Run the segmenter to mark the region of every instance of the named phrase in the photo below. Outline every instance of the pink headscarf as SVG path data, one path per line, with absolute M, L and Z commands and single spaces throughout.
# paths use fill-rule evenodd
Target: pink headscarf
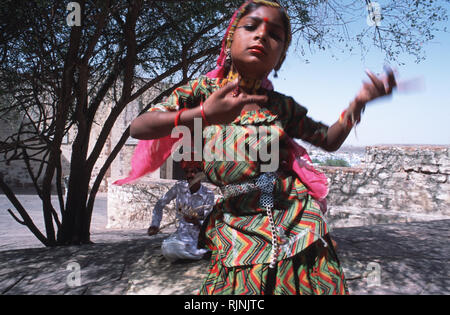
M 230 30 L 233 34 L 238 23 L 242 13 L 249 4 L 253 2 L 257 2 L 257 0 L 249 0 L 240 6 L 234 13 L 230 21 L 224 37 L 222 41 L 222 44 L 220 53 L 216 63 L 216 68 L 206 74 L 207 77 L 212 79 L 216 78 L 221 79 L 226 78 L 228 69 L 226 69 L 226 50 L 231 47 L 226 47 L 231 45 L 230 33 Z M 267 77 L 262 80 L 261 87 L 270 90 L 274 90 L 272 83 Z
M 247 4 L 248 3 L 244 3 L 240 8 L 235 11 L 230 21 L 223 39 L 220 53 L 216 63 L 216 68 L 213 70 L 207 73 L 206 76 L 210 78 L 225 78 L 227 74 L 226 71 L 225 63 L 226 59 L 226 50 L 227 40 L 229 33 L 238 14 Z
M 232 16 L 229 24 L 222 41 L 222 47 L 220 50 L 219 58 L 217 58 L 216 68 L 205 75 L 211 79 L 224 79 L 227 75 L 227 71 L 225 63 L 227 58 L 226 54 L 228 41 L 228 37 L 231 29 L 235 26 L 238 21 L 236 19 L 240 18 L 240 14 L 249 4 L 253 2 L 252 0 L 246 2 L 237 9 Z M 273 90 L 272 82 L 266 77 L 262 81 L 261 86 L 267 90 Z

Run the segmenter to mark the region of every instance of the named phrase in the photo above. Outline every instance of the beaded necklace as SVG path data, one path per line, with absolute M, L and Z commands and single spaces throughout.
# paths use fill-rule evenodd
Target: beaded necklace
M 238 96 L 241 88 L 246 90 L 247 91 L 251 94 L 257 94 L 258 91 L 261 87 L 263 80 L 251 79 L 242 77 L 239 73 L 235 72 L 232 70 L 230 70 L 227 76 L 226 83 L 231 82 L 237 79 L 238 79 L 238 85 L 235 91 L 233 91 L 233 96 Z

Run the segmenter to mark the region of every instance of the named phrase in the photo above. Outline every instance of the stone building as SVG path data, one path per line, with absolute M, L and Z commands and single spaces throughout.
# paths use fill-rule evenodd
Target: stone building
M 113 129 L 97 162 L 94 167 L 91 183 L 93 182 L 103 164 L 124 132 L 131 122 L 155 96 L 161 92 L 156 89 L 152 92 L 148 92 L 139 98 L 128 104 L 117 120 Z M 33 183 L 30 177 L 26 166 L 24 162 L 20 160 L 7 163 L 2 159 L 0 163 L 0 173 L 3 177 L 5 182 L 12 187 L 13 191 L 32 190 Z M 106 192 L 108 183 L 127 176 L 130 169 L 130 163 L 137 141 L 130 137 L 125 144 L 107 172 L 100 187 L 100 191 Z M 97 114 L 92 128 L 89 146 L 89 151 L 92 149 L 99 134 L 106 118 L 109 114 L 114 103 L 111 99 L 110 101 L 103 102 Z M 73 127 L 64 138 L 61 146 L 62 156 L 62 170 L 63 178 L 69 175 L 72 144 L 76 135 L 76 127 Z M 182 170 L 178 164 L 169 159 L 158 171 L 148 175 L 149 178 L 160 179 L 160 178 L 179 179 L 183 176 Z M 4 141 L 11 133 L 11 131 L 17 129 L 21 118 L 18 113 L 11 113 L 10 115 L 0 118 L 0 141 Z M 35 170 L 39 167 L 39 163 L 31 162 L 32 169 Z
M 27 166 L 23 160 L 10 160 L 16 153 L 20 153 L 20 148 L 17 148 L 17 151 L 12 150 L 0 157 L 0 174 L 3 178 L 4 182 L 15 192 L 30 191 L 34 191 L 34 187 L 32 179 L 28 173 Z M 20 123 L 28 118 L 23 114 L 12 110 L 0 116 L 0 145 L 6 146 L 5 142 L 9 142 L 9 138 L 21 128 L 22 132 L 27 130 Z M 70 147 L 66 137 L 63 142 L 62 148 L 63 154 L 61 161 L 62 174 L 68 174 L 70 165 L 69 164 L 70 155 L 66 149 Z M 34 174 L 38 174 L 41 163 L 33 160 L 33 158 L 42 160 L 43 154 L 38 154 L 30 159 L 29 164 Z M 7 105 L 2 102 L 2 106 Z

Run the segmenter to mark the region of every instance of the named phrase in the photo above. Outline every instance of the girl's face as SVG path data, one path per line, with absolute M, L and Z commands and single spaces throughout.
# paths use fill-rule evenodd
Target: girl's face
M 278 63 L 284 50 L 285 34 L 282 17 L 278 9 L 266 6 L 260 6 L 255 10 L 241 18 L 234 33 L 231 48 L 232 61 L 235 68 L 240 74 L 247 78 L 257 79 L 261 79 L 267 76 L 270 72 Z

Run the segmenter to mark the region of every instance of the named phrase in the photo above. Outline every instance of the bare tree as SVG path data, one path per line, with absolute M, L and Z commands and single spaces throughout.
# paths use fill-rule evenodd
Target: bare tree
M 88 243 L 90 222 L 96 194 L 106 171 L 128 137 L 128 129 L 105 162 L 92 186 L 88 187 L 93 168 L 119 115 L 128 104 L 159 83 L 164 82 L 167 89 L 155 98 L 155 103 L 176 87 L 212 65 L 212 58 L 217 52 L 220 42 L 217 35 L 223 22 L 230 18 L 230 9 L 222 3 L 208 1 L 201 4 L 168 2 L 147 2 L 136 0 L 132 1 L 79 1 L 82 25 L 70 27 L 65 23 L 67 12 L 63 4 L 54 1 L 27 2 L 27 10 L 20 8 L 26 3 L 8 2 L 9 8 L 3 8 L 8 16 L 15 13 L 15 19 L 20 18 L 22 25 L 10 18 L 9 22 L 16 24 L 17 28 L 10 28 L 10 23 L 3 26 L 9 30 L 9 43 L 4 43 L 1 73 L 2 100 L 1 109 L 3 116 L 15 112 L 17 117 L 21 117 L 19 128 L 8 136 L 0 145 L 5 161 L 22 160 L 26 165 L 36 191 L 42 201 L 45 226 L 45 236 L 38 230 L 6 183 L 0 177 L 0 186 L 16 208 L 22 219 L 10 212 L 19 223 L 24 224 L 47 246 Z M 63 198 L 61 163 L 61 142 L 67 131 L 75 125 L 77 132 L 72 145 L 67 200 Z M 89 138 L 96 114 L 104 100 L 113 93 L 114 105 L 104 123 L 97 140 L 89 152 Z M 59 199 L 58 212 L 51 201 L 52 185 L 55 181 Z M 137 70 L 147 75 L 148 79 L 137 79 Z

